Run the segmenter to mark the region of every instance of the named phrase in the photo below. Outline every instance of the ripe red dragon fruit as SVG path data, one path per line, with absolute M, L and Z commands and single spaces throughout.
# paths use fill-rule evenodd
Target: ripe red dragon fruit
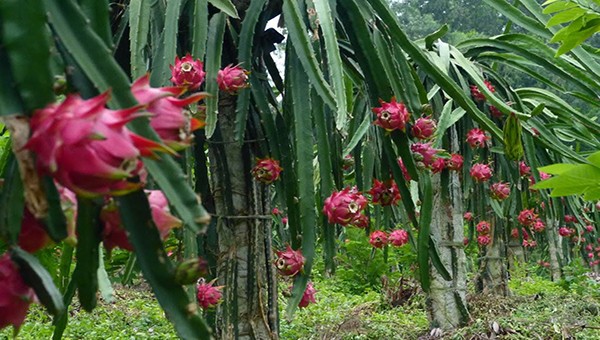
M 489 107 L 489 111 L 492 117 L 498 118 L 499 119 L 503 117 L 503 114 L 499 109 L 494 106 L 490 105 Z
M 540 171 L 539 172 L 540 179 L 541 181 L 546 180 L 552 177 L 550 174 Z
M 272 213 L 271 211 L 272 215 L 278 216 L 277 215 L 281 214 L 281 210 L 280 212 L 279 208 L 275 207 L 272 209 Z
M 432 147 L 432 143 L 413 143 L 410 147 L 416 162 L 418 168 L 430 168 L 433 164 L 437 157 L 437 154 L 439 150 Z
M 30 253 L 34 253 L 48 245 L 52 242 L 43 224 L 33 216 L 34 215 L 25 206 L 22 220 L 20 232 L 18 236 L 18 245 L 24 250 Z
M 491 243 L 491 239 L 490 235 L 481 235 L 477 237 L 477 241 L 480 246 L 486 246 L 490 244 Z
M 518 222 L 524 226 L 532 226 L 535 222 L 537 220 L 538 216 L 534 211 L 534 209 L 523 209 L 519 214 L 517 218 Z
M 371 110 L 376 114 L 377 118 L 373 124 L 380 126 L 388 131 L 398 130 L 405 131 L 407 122 L 409 121 L 411 115 L 403 102 L 398 103 L 393 96 L 390 103 L 380 100 L 380 107 L 374 108 Z
M 109 97 L 109 92 L 86 100 L 75 94 L 69 95 L 62 103 L 49 105 L 43 109 L 35 111 L 30 122 L 31 136 L 25 147 L 37 154 L 37 168 L 43 173 L 50 174 L 62 185 L 82 196 L 91 197 L 106 195 L 122 195 L 138 189 L 142 186 L 139 179 L 143 167 L 139 157 L 145 155 L 151 155 L 153 150 L 161 149 L 160 145 L 132 133 L 124 126 L 130 121 L 139 116 L 139 107 L 122 110 L 110 110 L 105 107 Z
M 109 251 L 116 247 L 126 250 L 133 251 L 133 247 L 127 237 L 127 233 L 123 226 L 119 212 L 114 200 L 110 200 L 103 208 L 101 212 L 100 217 L 104 224 L 102 232 L 102 237 L 105 248 Z M 153 220 L 159 232 L 161 239 L 165 240 L 168 236 L 171 229 L 182 226 L 182 221 L 171 214 L 169 208 L 167 199 L 161 191 L 157 190 L 146 191 L 147 194 Z
M 328 218 L 328 222 L 332 224 L 339 224 L 344 226 L 349 224 L 360 216 L 361 213 L 368 203 L 365 197 L 354 187 L 350 188 L 346 188 L 341 191 L 335 191 L 325 200 L 324 205 L 323 212 Z
M 190 116 L 190 112 L 185 108 L 190 104 L 198 102 L 208 95 L 205 93 L 196 93 L 184 98 L 177 98 L 185 91 L 181 88 L 175 87 L 168 87 L 154 88 L 150 87 L 148 75 L 144 75 L 135 81 L 131 88 L 132 93 L 138 102 L 145 106 L 146 110 L 152 115 L 150 122 L 151 127 L 155 130 L 161 139 L 170 147 L 175 150 L 180 150 L 190 145 L 193 139 L 193 131 L 204 126 L 206 124 Z
M 361 213 L 353 220 L 352 221 L 350 224 L 351 225 L 358 228 L 362 229 L 366 229 L 369 225 L 370 221 L 369 222 L 369 217 L 363 213 Z
M 435 159 L 431 165 L 431 169 L 432 173 L 439 173 L 443 171 L 446 167 L 447 161 L 446 163 L 446 159 L 439 157 L 440 158 L 435 158 Z
M 482 148 L 486 147 L 487 142 L 488 140 L 489 142 L 490 138 L 483 129 L 475 128 L 468 131 L 466 140 L 469 145 L 473 148 Z
M 593 245 L 591 244 L 587 244 L 585 248 L 586 251 L 591 252 L 593 249 Z
M 304 293 L 298 305 L 298 307 L 303 308 L 307 307 L 308 305 L 312 303 L 316 303 L 315 295 L 317 291 L 316 290 L 313 285 L 312 282 L 308 282 Z
M 288 223 L 288 217 L 286 216 L 284 216 L 281 221 L 283 225 L 287 225 Z
M 15 263 L 11 259 L 9 254 L 5 253 L 0 259 L 0 293 L 0 329 L 4 328 L 11 325 L 16 329 L 20 328 L 27 314 L 28 309 L 31 302 L 35 301 L 36 297 L 33 289 L 26 285 Z
M 451 157 L 447 160 L 447 164 L 446 165 L 449 170 L 457 171 L 461 171 L 464 161 L 464 159 L 462 155 L 458 154 L 451 154 Z
M 375 248 L 379 248 L 380 249 L 387 245 L 388 243 L 388 236 L 386 232 L 379 230 L 375 230 L 377 231 L 373 231 L 370 235 L 369 243 Z
M 527 165 L 524 161 L 520 161 L 519 164 L 519 172 L 521 177 L 530 175 L 531 173 L 531 167 L 527 166 Z
M 418 138 L 416 139 L 426 140 L 432 137 L 435 132 L 437 125 L 435 120 L 431 118 L 431 115 L 426 117 L 421 117 L 416 120 L 412 128 L 412 133 L 413 137 Z
M 175 64 L 170 66 L 172 76 L 171 81 L 175 86 L 188 88 L 190 90 L 194 90 L 199 88 L 203 82 L 205 77 L 205 73 L 203 70 L 203 63 L 198 59 L 194 60 L 192 56 L 189 53 L 181 59 L 176 55 Z
M 571 215 L 565 215 L 564 218 L 565 223 L 575 223 L 577 222 L 577 218 L 575 216 Z
M 347 154 L 342 160 L 342 168 L 344 171 L 348 171 L 349 170 L 355 165 L 355 161 L 352 155 L 351 154 Z
M 559 235 L 563 237 L 569 237 L 573 235 L 574 233 L 572 230 L 572 229 L 565 227 L 560 227 L 558 231 Z
M 517 239 L 519 238 L 519 231 L 517 228 L 513 228 L 511 231 L 511 237 Z M 525 228 L 521 228 L 521 232 L 523 236 L 523 239 L 527 239 L 529 238 L 529 234 L 528 234 L 526 229 Z
M 540 233 L 544 231 L 546 227 L 545 223 L 540 219 L 538 217 L 531 227 L 535 232 Z
M 467 221 L 471 221 L 473 218 L 473 213 L 469 211 L 468 211 L 464 213 L 463 218 L 463 219 Z
M 266 184 L 270 184 L 279 179 L 281 171 L 283 170 L 277 160 L 270 158 L 266 158 L 262 159 L 258 159 L 255 166 L 252 170 L 252 173 L 255 179 L 260 182 Z
M 275 261 L 275 265 L 281 275 L 286 276 L 293 276 L 302 271 L 305 261 L 305 259 L 302 254 L 301 250 L 293 250 L 290 245 L 287 245 L 287 249 L 284 251 L 277 251 L 277 260 Z
M 496 200 L 502 201 L 509 197 L 510 193 L 510 184 L 507 182 L 498 182 L 490 185 L 490 187 L 491 197 Z
M 477 163 L 473 164 L 470 170 L 470 175 L 476 183 L 482 182 L 485 182 L 489 180 L 492 176 L 492 169 L 488 166 L 490 165 L 480 163 Z
M 481 221 L 476 225 L 476 229 L 479 234 L 484 235 L 489 234 L 491 230 L 491 226 L 489 222 L 485 221 Z
M 396 184 L 393 179 L 388 180 L 384 182 L 374 179 L 372 188 L 369 192 L 372 197 L 372 204 L 380 204 L 384 206 L 396 205 L 401 198 L 399 190 Z
M 220 90 L 227 92 L 231 94 L 235 94 L 241 90 L 245 88 L 249 87 L 248 81 L 248 77 L 249 71 L 246 70 L 239 65 L 229 65 L 222 69 L 218 71 L 217 78 L 217 82 Z
M 216 279 L 208 283 L 202 278 L 198 280 L 197 289 L 197 301 L 201 308 L 205 310 L 216 307 L 222 300 L 222 292 L 223 286 L 214 286 Z
M 477 86 L 478 85 L 472 85 L 470 86 L 471 94 L 475 100 L 480 101 L 485 101 L 486 99 L 485 95 L 481 92 Z M 484 79 L 484 83 L 491 93 L 495 92 L 495 88 L 493 86 L 489 81 L 485 80 Z
M 595 229 L 593 225 L 587 225 L 583 228 L 588 232 L 590 233 L 594 232 Z
M 411 180 L 411 178 L 409 173 L 402 159 L 402 158 L 398 157 L 397 162 L 399 166 L 401 169 L 405 181 L 410 182 Z
M 408 243 L 409 239 L 409 235 L 407 231 L 403 229 L 398 229 L 391 232 L 388 237 L 388 242 L 394 246 L 396 247 L 400 247 Z

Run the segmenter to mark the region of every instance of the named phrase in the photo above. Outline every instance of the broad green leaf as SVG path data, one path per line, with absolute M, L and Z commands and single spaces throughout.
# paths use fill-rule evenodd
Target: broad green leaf
M 540 171 L 550 174 L 555 175 L 559 175 L 567 171 L 572 169 L 578 165 L 572 164 L 552 164 L 554 165 L 545 166 L 537 169 Z
M 210 3 L 224 13 L 231 17 L 235 18 L 239 18 L 239 16 L 236 8 L 233 3 L 229 0 L 209 0 Z
M 586 13 L 586 10 L 576 7 L 561 12 L 555 15 L 546 23 L 546 27 L 550 27 L 568 22 L 573 21 L 577 19 Z
M 546 6 L 543 11 L 544 14 L 550 14 L 558 12 L 560 12 L 576 7 L 578 7 L 577 3 L 569 1 L 563 0 L 559 1 L 555 1 L 551 4 L 547 2 L 543 4 L 542 5 L 542 6 Z M 547 27 L 549 27 L 548 24 Z

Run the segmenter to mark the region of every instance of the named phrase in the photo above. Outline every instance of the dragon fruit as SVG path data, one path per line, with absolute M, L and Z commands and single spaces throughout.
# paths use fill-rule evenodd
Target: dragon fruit
M 366 229 L 369 225 L 370 221 L 368 216 L 363 213 L 359 214 L 350 224 L 351 225 L 358 228 L 362 229 Z
M 523 209 L 519 214 L 517 218 L 518 222 L 524 226 L 532 226 L 536 221 L 539 215 L 535 214 L 534 209 Z
M 197 289 L 197 300 L 201 308 L 205 310 L 216 307 L 222 300 L 222 292 L 223 286 L 213 286 L 216 279 L 208 283 L 202 278 L 198 280 Z
M 411 180 L 410 174 L 409 173 L 401 157 L 400 156 L 397 160 L 397 162 L 400 168 L 402 173 L 405 180 L 405 181 L 410 182 Z
M 304 293 L 298 305 L 298 307 L 303 308 L 307 307 L 308 305 L 312 303 L 316 303 L 315 295 L 317 291 L 316 290 L 313 285 L 312 282 L 308 282 Z
M 486 134 L 484 130 L 477 128 L 475 128 L 468 131 L 466 140 L 469 145 L 473 148 L 482 148 L 486 147 L 487 141 L 490 141 L 490 137 Z
M 234 66 L 232 65 L 228 65 L 223 69 L 218 71 L 217 76 L 217 82 L 220 90 L 227 92 L 231 94 L 235 94 L 241 90 L 245 88 L 249 87 L 248 81 L 248 77 L 249 71 L 245 70 L 245 69 L 238 65 Z
M 490 185 L 490 187 L 491 197 L 496 200 L 502 201 L 508 198 L 510 194 L 510 184 L 507 182 L 498 182 Z
M 476 183 L 482 182 L 485 182 L 489 180 L 492 176 L 492 169 L 488 166 L 490 165 L 480 163 L 477 163 L 473 164 L 470 170 L 470 175 Z
M 477 237 L 477 241 L 480 246 L 486 246 L 490 244 L 491 242 L 491 238 L 490 236 L 486 234 L 487 235 L 481 235 Z
M 443 171 L 446 167 L 447 161 L 446 163 L 446 159 L 439 157 L 434 160 L 430 167 L 432 172 L 435 174 L 435 173 L 439 173 Z
M 563 237 L 571 237 L 574 233 L 572 229 L 565 227 L 560 227 L 558 231 L 559 235 Z
M 255 166 L 252 170 L 252 173 L 255 179 L 260 182 L 266 184 L 270 184 L 279 179 L 281 171 L 284 170 L 280 166 L 278 161 L 274 159 L 270 158 L 258 159 Z
M 377 231 L 373 231 L 370 235 L 369 243 L 375 248 L 379 248 L 380 249 L 387 245 L 388 243 L 388 236 L 386 232 L 379 230 L 375 230 Z
M 485 95 L 481 92 L 477 86 L 478 85 L 471 85 L 470 88 L 471 94 L 474 98 L 475 100 L 480 101 L 485 101 L 486 99 Z M 484 79 L 484 83 L 491 93 L 495 92 L 495 88 L 493 86 L 489 81 L 485 80 Z
M 30 303 L 37 300 L 33 289 L 27 286 L 20 274 L 16 265 L 12 260 L 7 252 L 0 259 L 0 287 L 3 287 L 0 290 L 0 329 L 4 328 L 10 325 L 17 329 L 21 326 L 27 314 Z
M 489 222 L 485 221 L 481 221 L 476 225 L 476 229 L 479 234 L 484 235 L 489 234 L 491 230 L 491 226 Z
M 380 204 L 384 206 L 396 205 L 401 198 L 399 190 L 396 183 L 391 179 L 384 182 L 374 179 L 372 188 L 369 192 L 371 195 L 373 204 Z
M 324 205 L 323 212 L 328 218 L 329 223 L 334 224 L 336 223 L 344 226 L 349 224 L 360 216 L 361 213 L 368 203 L 365 197 L 354 187 L 352 188 L 346 188 L 341 191 L 335 191 L 325 200 Z
M 431 116 L 426 117 L 421 117 L 417 119 L 412 127 L 412 133 L 413 137 L 418 138 L 416 139 L 426 140 L 432 137 L 435 132 L 437 126 L 436 121 L 431 118 Z
M 530 175 L 531 173 L 531 167 L 528 166 L 524 161 L 520 161 L 519 164 L 519 172 L 521 177 Z
M 172 76 L 171 81 L 175 86 L 188 88 L 190 90 L 194 90 L 199 88 L 205 79 L 205 73 L 203 70 L 203 63 L 198 59 L 195 61 L 189 53 L 181 59 L 176 55 L 175 64 L 170 66 Z
M 85 100 L 75 94 L 69 95 L 62 103 L 49 105 L 43 109 L 35 111 L 30 122 L 31 136 L 25 147 L 37 154 L 37 166 L 40 171 L 51 175 L 62 185 L 82 196 L 91 197 L 106 195 L 122 195 L 138 189 L 143 185 L 139 179 L 144 167 L 138 157 L 153 154 L 153 150 L 165 150 L 158 144 L 131 133 L 125 126 L 130 121 L 139 116 L 139 107 L 116 111 L 105 108 L 109 96 L 107 92 L 98 96 Z
M 43 248 L 52 242 L 43 224 L 33 216 L 33 215 L 25 206 L 22 220 L 20 232 L 18 236 L 18 245 L 24 250 L 30 253 L 33 253 Z
M 437 154 L 439 150 L 432 147 L 432 143 L 413 143 L 410 147 L 417 165 L 417 167 L 422 168 L 431 168 L 434 162 L 437 158 Z
M 451 157 L 447 160 L 446 165 L 449 170 L 457 171 L 461 171 L 464 161 L 462 155 L 458 154 L 451 154 Z
M 544 231 L 546 227 L 545 223 L 541 220 L 542 219 L 537 218 L 531 227 L 535 232 L 540 233 Z
M 503 117 L 503 113 L 497 108 L 494 106 L 490 105 L 489 107 L 489 111 L 492 117 L 497 118 L 499 119 Z
M 409 239 L 409 235 L 407 231 L 403 229 L 398 229 L 391 232 L 388 237 L 388 242 L 394 246 L 396 247 L 400 247 L 408 243 Z
M 398 103 L 393 96 L 390 103 L 380 100 L 380 107 L 374 108 L 371 110 L 376 114 L 377 118 L 374 123 L 374 125 L 378 125 L 388 131 L 398 130 L 405 131 L 406 129 L 406 125 L 410 119 L 411 115 L 403 102 Z
M 473 213 L 469 211 L 468 211 L 464 213 L 463 218 L 463 219 L 467 221 L 471 221 L 473 218 Z
M 178 98 L 185 91 L 178 87 L 170 87 L 152 88 L 149 84 L 149 76 L 145 75 L 136 80 L 131 87 L 132 94 L 140 104 L 144 105 L 146 110 L 152 115 L 150 122 L 151 127 L 155 130 L 161 139 L 170 147 L 175 150 L 180 150 L 190 145 L 193 139 L 192 132 L 204 126 L 204 122 L 191 117 L 189 111 L 185 108 L 190 104 L 198 102 L 208 95 L 205 93 L 196 93 L 182 99 Z
M 286 251 L 276 251 L 278 259 L 274 262 L 280 274 L 284 276 L 293 276 L 302 271 L 305 261 L 305 259 L 302 254 L 301 250 L 293 250 L 288 244 Z

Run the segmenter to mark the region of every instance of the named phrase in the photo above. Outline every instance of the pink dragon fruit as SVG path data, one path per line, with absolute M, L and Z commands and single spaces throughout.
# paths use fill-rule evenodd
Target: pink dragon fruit
M 535 222 L 537 220 L 538 216 L 539 215 L 535 214 L 534 209 L 523 209 L 519 214 L 517 218 L 518 222 L 524 226 L 532 226 Z
M 398 103 L 393 96 L 390 103 L 380 100 L 380 107 L 372 108 L 372 111 L 377 115 L 377 119 L 375 120 L 374 125 L 378 125 L 388 131 L 398 130 L 405 131 L 407 122 L 409 121 L 411 115 L 403 102 Z
M 363 213 L 359 214 L 350 224 L 351 225 L 358 228 L 362 229 L 366 229 L 369 225 L 370 221 L 368 216 Z
M 520 161 L 519 164 L 519 172 L 521 177 L 530 175 L 531 173 L 531 167 L 527 166 L 527 165 L 524 161 Z
M 312 282 L 308 282 L 304 293 L 298 305 L 298 307 L 303 308 L 307 307 L 308 305 L 312 303 L 316 303 L 315 295 L 317 291 L 316 290 L 313 285 Z
M 591 233 L 595 231 L 595 229 L 593 225 L 586 225 L 584 228 L 587 232 Z
M 477 237 L 477 241 L 480 246 L 486 246 L 490 244 L 491 242 L 491 238 L 490 236 L 486 234 L 487 235 L 481 235 Z
M 473 216 L 472 212 L 468 211 L 464 213 L 463 218 L 463 219 L 467 221 L 471 221 L 473 218 Z
M 342 168 L 344 171 L 348 171 L 349 170 L 355 165 L 355 161 L 352 155 L 351 154 L 347 154 L 342 160 Z
M 373 186 L 369 192 L 371 195 L 373 204 L 380 204 L 384 206 L 396 205 L 401 198 L 399 190 L 396 183 L 391 179 L 384 182 L 374 179 L 373 182 Z
M 288 223 L 288 218 L 287 216 L 283 216 L 281 221 L 283 225 L 287 225 Z
M 43 109 L 35 111 L 30 122 L 31 136 L 25 147 L 37 154 L 37 167 L 41 172 L 50 174 L 61 184 L 82 196 L 91 197 L 106 195 L 122 195 L 138 189 L 143 185 L 139 180 L 143 167 L 139 157 L 153 154 L 153 150 L 165 149 L 158 144 L 131 133 L 125 126 L 130 121 L 139 116 L 138 107 L 115 111 L 104 108 L 110 95 L 105 93 L 84 101 L 77 95 L 69 95 L 62 103 L 50 105 Z
M 222 292 L 223 286 L 213 286 L 216 279 L 208 283 L 202 278 L 198 280 L 197 289 L 197 300 L 201 308 L 205 310 L 216 307 L 222 300 Z
M 507 182 L 498 182 L 490 185 L 490 187 L 491 197 L 496 200 L 502 201 L 508 198 L 510 194 L 510 184 Z
M 471 94 L 475 100 L 480 101 L 485 101 L 486 99 L 485 95 L 481 92 L 477 86 L 478 85 L 472 85 L 470 86 Z M 495 88 L 493 86 L 489 81 L 485 80 L 484 79 L 484 83 L 491 93 L 495 92 Z
M 492 169 L 488 166 L 490 165 L 480 163 L 477 163 L 473 164 L 470 170 L 470 175 L 476 183 L 482 182 L 485 182 L 489 180 L 492 176 Z
M 542 180 L 540 181 L 546 180 L 552 177 L 551 175 L 541 171 L 539 171 L 540 180 Z
M 503 117 L 503 114 L 499 109 L 494 106 L 490 105 L 489 107 L 489 111 L 492 117 L 498 118 L 499 119 Z
M 565 227 L 560 227 L 558 231 L 559 235 L 563 237 L 571 237 L 574 233 L 572 229 Z
M 335 191 L 325 200 L 324 205 L 323 212 L 328 218 L 329 223 L 334 224 L 336 223 L 344 226 L 349 224 L 360 216 L 361 213 L 368 203 L 365 197 L 354 187 L 352 188 L 346 188 L 341 191 Z
M 27 314 L 30 303 L 37 300 L 33 289 L 27 286 L 20 274 L 16 265 L 12 260 L 7 252 L 0 259 L 0 287 L 3 287 L 0 290 L 0 329 L 4 328 L 10 325 L 17 329 L 21 326 Z
M 449 170 L 457 171 L 461 171 L 464 161 L 463 157 L 459 154 L 451 154 L 451 157 L 447 160 L 447 164 L 446 165 Z
M 379 248 L 380 249 L 387 245 L 388 243 L 388 236 L 386 232 L 379 230 L 375 230 L 377 231 L 373 231 L 370 235 L 369 243 L 375 248 Z
M 412 127 L 412 133 L 413 137 L 418 138 L 416 139 L 426 140 L 432 137 L 435 132 L 437 126 L 436 121 L 431 118 L 431 116 L 426 117 L 421 117 L 417 119 Z
M 565 223 L 575 223 L 577 222 L 577 218 L 572 215 L 565 215 L 564 218 Z
M 491 230 L 491 226 L 489 222 L 485 221 L 481 221 L 476 225 L 476 229 L 479 234 L 484 235 L 489 234 Z
M 430 167 L 433 174 L 438 173 L 439 173 L 443 171 L 446 167 L 447 161 L 446 163 L 446 159 L 439 157 L 434 160 Z
M 218 71 L 217 76 L 217 82 L 220 90 L 227 92 L 231 94 L 235 94 L 241 90 L 245 88 L 249 87 L 248 80 L 248 76 L 249 72 L 238 65 L 234 66 L 232 65 L 228 65 L 223 69 Z
M 256 164 L 252 171 L 254 178 L 258 181 L 265 184 L 270 184 L 279 179 L 281 171 L 283 170 L 277 160 L 270 158 L 265 158 L 263 159 L 258 159 Z
M 534 240 L 523 239 L 522 246 L 526 248 L 532 248 L 537 246 L 537 242 Z
M 279 208 L 275 207 L 273 208 L 271 213 L 276 216 L 281 214 L 281 210 L 280 212 Z
M 192 132 L 204 126 L 204 122 L 191 117 L 189 111 L 184 109 L 189 105 L 205 98 L 207 93 L 196 93 L 182 99 L 176 98 L 185 91 L 178 87 L 168 87 L 154 88 L 150 87 L 148 75 L 144 75 L 135 81 L 131 88 L 132 93 L 138 102 L 145 106 L 146 110 L 153 116 L 150 122 L 151 126 L 165 143 L 174 150 L 180 150 L 190 145 L 193 139 Z
M 126 250 L 133 251 L 133 247 L 127 238 L 127 234 L 122 224 L 118 208 L 113 200 L 109 200 L 108 204 L 104 206 L 101 212 L 100 217 L 104 223 L 104 227 L 102 233 L 103 243 L 106 249 L 109 251 L 116 247 Z M 169 234 L 171 229 L 182 226 L 182 221 L 170 214 L 170 212 L 167 199 L 161 191 L 157 190 L 148 190 L 146 192 L 151 210 L 151 214 L 154 222 L 159 232 L 161 239 L 165 240 Z
M 302 271 L 305 261 L 305 259 L 302 254 L 301 250 L 293 250 L 288 244 L 286 251 L 276 251 L 278 259 L 274 262 L 280 274 L 284 276 L 293 276 Z
M 535 232 L 540 233 L 544 231 L 546 227 L 545 223 L 541 220 L 542 219 L 537 218 L 531 227 Z
M 22 220 L 20 232 L 18 236 L 18 245 L 24 250 L 30 253 L 34 253 L 52 243 L 52 242 L 43 224 L 33 216 L 33 215 L 25 206 Z
M 511 231 L 511 237 L 517 239 L 519 238 L 519 231 L 517 228 L 513 228 Z M 523 239 L 527 239 L 529 238 L 529 234 L 528 234 L 526 229 L 525 228 L 521 228 L 521 232 L 523 236 Z
M 433 164 L 437 157 L 438 150 L 432 147 L 432 143 L 413 143 L 410 147 L 414 157 L 416 161 L 417 167 L 422 168 L 430 168 Z
M 407 231 L 403 229 L 398 229 L 391 232 L 388 237 L 388 242 L 394 246 L 396 247 L 400 247 L 408 243 L 409 239 L 409 235 Z
M 190 90 L 194 90 L 199 88 L 203 82 L 205 77 L 205 73 L 203 70 L 203 63 L 198 59 L 195 61 L 189 53 L 181 59 L 176 55 L 175 65 L 170 66 L 172 76 L 171 81 L 175 86 L 188 88 Z
M 490 137 L 486 134 L 484 130 L 477 128 L 475 128 L 468 131 L 466 140 L 469 145 L 473 148 L 482 148 L 486 147 L 487 141 L 490 141 Z

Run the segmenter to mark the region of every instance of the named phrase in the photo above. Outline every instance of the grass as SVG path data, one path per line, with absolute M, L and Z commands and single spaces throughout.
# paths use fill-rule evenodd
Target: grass
M 469 303 L 471 322 L 465 327 L 444 335 L 443 339 L 557 339 L 600 340 L 600 285 L 582 276 L 577 281 L 554 283 L 534 273 L 516 273 L 510 282 L 511 296 L 502 298 L 479 294 L 470 294 Z M 378 290 L 366 289 L 361 294 L 349 292 L 338 278 L 324 279 L 317 277 L 315 283 L 317 291 L 317 304 L 298 310 L 291 322 L 283 318 L 286 300 L 280 297 L 280 308 L 282 317 L 280 329 L 281 339 L 321 339 L 336 340 L 389 339 L 428 339 L 429 327 L 422 294 L 415 295 L 399 306 L 393 308 L 386 301 L 385 295 Z M 91 313 L 83 312 L 76 304 L 70 308 L 70 319 L 63 339 L 177 339 L 174 329 L 167 320 L 152 294 L 146 287 L 116 287 L 115 301 L 110 304 L 100 301 L 99 306 Z M 51 339 L 53 327 L 50 319 L 40 306 L 34 304 L 19 334 L 18 339 Z M 0 339 L 10 339 L 12 334 L 11 329 L 0 331 Z M 287 287 L 287 283 L 282 283 L 282 288 Z

